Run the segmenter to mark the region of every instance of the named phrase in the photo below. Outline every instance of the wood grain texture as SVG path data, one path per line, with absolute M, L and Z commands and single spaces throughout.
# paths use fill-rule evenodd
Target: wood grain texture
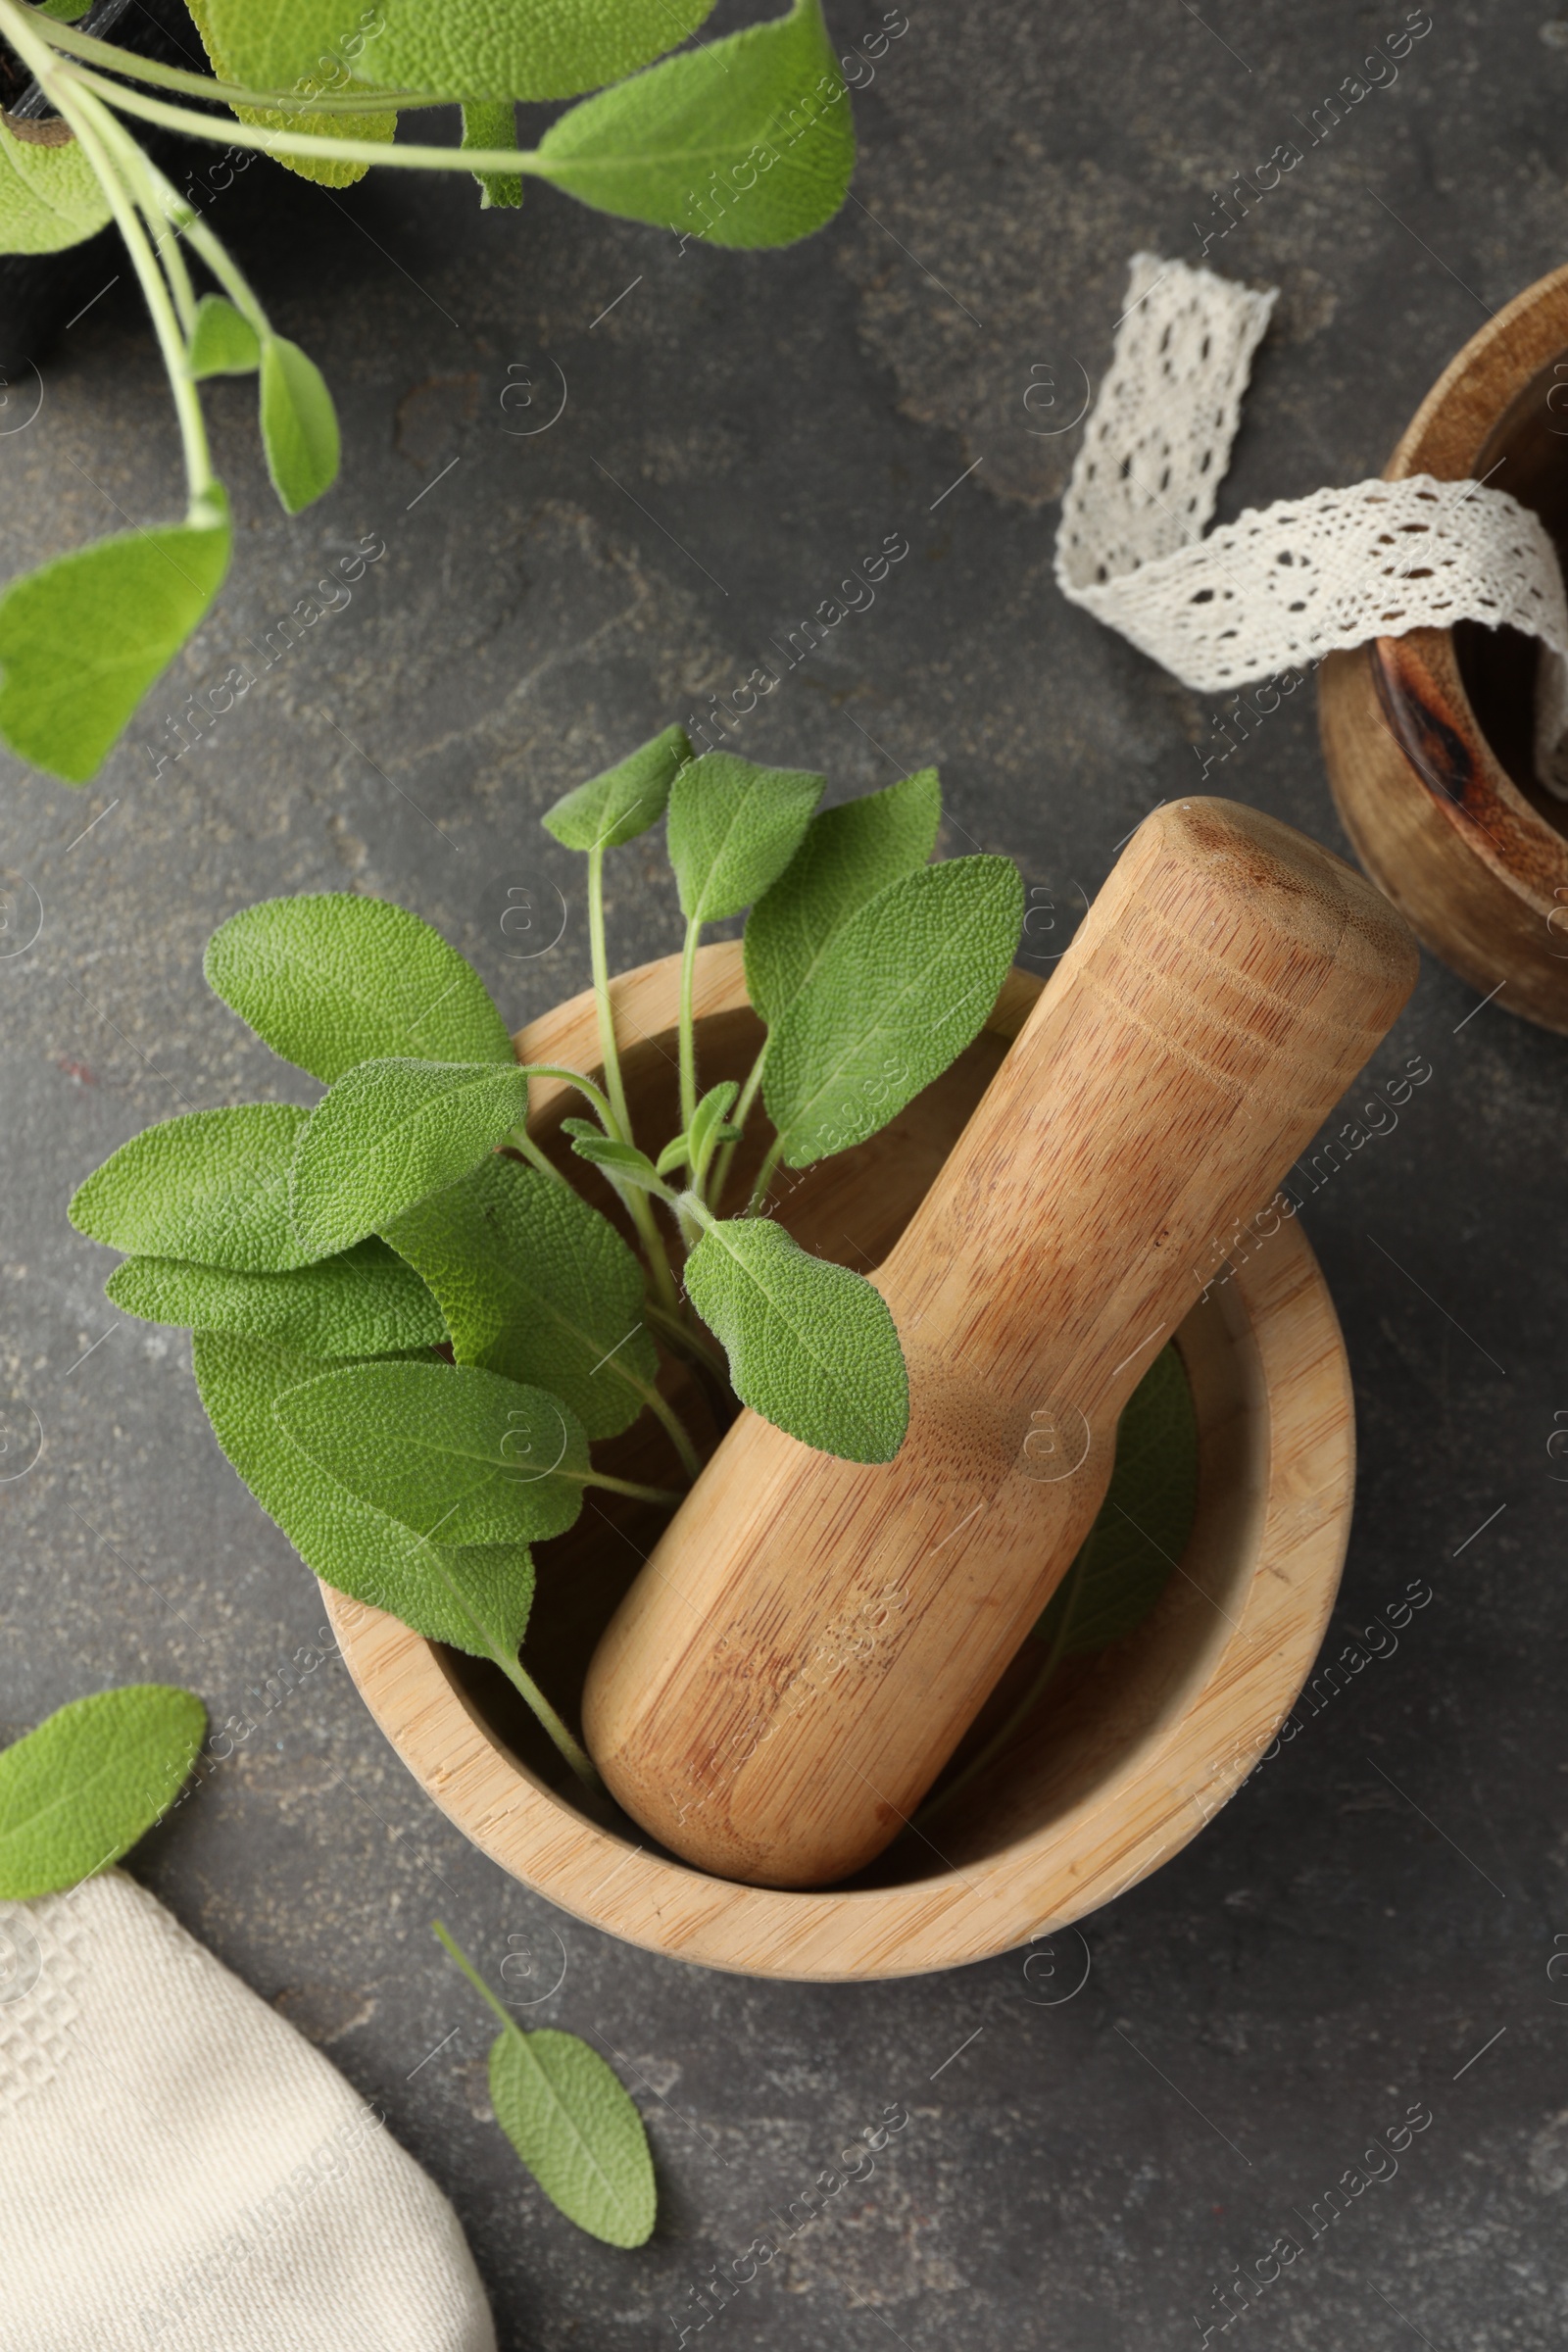
M 1541 790 L 1534 776 L 1530 717 L 1536 651 L 1514 635 L 1466 624 L 1456 631 L 1423 629 L 1327 658 L 1319 671 L 1319 717 L 1324 756 L 1338 808 L 1361 862 L 1429 947 L 1485 995 L 1500 987 L 1498 1006 L 1568 1034 L 1568 810 Z M 1486 478 L 1540 514 L 1561 548 L 1568 525 L 1568 419 L 1546 405 L 1563 380 L 1553 369 L 1568 348 L 1568 268 L 1525 290 L 1463 348 L 1428 395 L 1385 467 L 1386 479 L 1427 473 L 1444 480 Z
M 822 1886 L 864 1867 L 907 1821 L 1013 1657 L 1080 1545 L 1104 1496 L 1121 1406 L 1215 1264 L 1214 1238 L 1258 1211 L 1386 1032 L 1417 977 L 1414 941 L 1384 899 L 1348 866 L 1276 820 L 1217 800 L 1167 805 L 1139 827 L 995 1080 L 876 1280 L 894 1313 L 909 1369 L 909 1431 L 894 1462 L 868 1466 L 818 1453 L 749 1411 L 732 1426 L 611 1623 L 589 1669 L 582 1716 L 590 1751 L 617 1800 L 652 1835 L 707 1871 L 772 1886 Z
M 1348 1363 L 1328 1292 L 1299 1227 L 1284 1222 L 1185 1316 L 1176 1339 L 1192 1383 L 1200 1434 L 1200 1501 L 1193 1536 L 1161 1601 L 1138 1633 L 1062 1672 L 1052 1699 L 1013 1746 L 944 1810 L 937 1849 L 906 1834 L 855 1884 L 827 1892 L 766 1891 L 705 1876 L 623 1829 L 592 1822 L 549 1747 L 507 1708 L 511 1689 L 494 1673 L 425 1641 L 392 1618 L 322 1588 L 340 1651 L 374 1717 L 422 1788 L 496 1864 L 586 1923 L 663 1955 L 738 1973 L 809 1982 L 869 1980 L 939 1970 L 1011 1949 L 1096 1910 L 1178 1852 L 1237 1788 L 1268 1746 L 1305 1680 L 1333 1607 L 1349 1529 L 1354 1474 L 1353 1412 Z M 780 1212 L 805 1245 L 857 1261 L 891 1248 L 1041 991 L 1036 975 L 1015 971 L 970 1054 L 881 1135 L 810 1172 Z M 700 951 L 704 1073 L 747 1066 L 761 1031 L 747 1007 L 739 946 L 728 942 Z M 631 1102 L 640 1120 L 660 1099 L 677 1011 L 678 957 L 624 975 L 647 1039 Z M 518 1057 L 596 1067 L 594 1003 L 586 992 L 518 1035 Z M 547 1647 L 552 1616 L 547 1595 L 527 1654 L 541 1674 L 557 1663 Z M 613 1534 L 586 1532 L 599 1556 L 616 1550 Z

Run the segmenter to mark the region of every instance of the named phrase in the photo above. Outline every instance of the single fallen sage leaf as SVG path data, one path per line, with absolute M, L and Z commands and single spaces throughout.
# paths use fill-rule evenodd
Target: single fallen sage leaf
M 257 1103 L 186 1113 L 147 1128 L 121 1147 L 76 1189 L 67 1211 L 79 1232 L 109 1247 L 147 1256 L 183 1259 L 235 1272 L 285 1272 L 325 1254 L 298 1241 L 289 1220 L 289 1176 L 295 1152 L 312 1114 L 299 1105 Z
M 440 1061 L 514 1063 L 512 1037 L 477 973 L 431 924 L 395 903 L 350 893 L 324 893 L 266 901 L 241 910 L 212 933 L 203 962 L 208 986 L 275 1052 L 328 1085 L 361 1062 L 403 1055 Z
M 168 1807 L 192 1769 L 206 1732 L 206 1710 L 195 1694 L 174 1687 L 145 1683 L 94 1693 L 64 1705 L 0 1754 L 0 1898 L 26 1901 L 64 1889 L 113 1863 L 131 1848 Z
M 142 1320 L 171 1327 L 241 1334 L 323 1357 L 373 1355 L 437 1345 L 448 1335 L 437 1301 L 410 1264 L 378 1239 L 368 1238 L 343 1253 L 284 1272 L 243 1272 L 154 1256 L 132 1256 L 118 1267 L 105 1286 L 110 1302 Z
M 908 1418 L 907 1373 L 893 1317 L 881 1296 L 861 1275 L 805 1252 L 783 1227 L 767 1219 L 743 1218 L 710 1222 L 685 1266 L 685 1284 L 695 1306 L 727 1350 L 734 1389 L 745 1403 L 807 1445 L 844 1459 L 871 1463 L 892 1460 L 903 1442 Z
M 644 2124 L 628 2093 L 605 2059 L 580 2037 L 553 2028 L 524 2032 L 508 2013 L 440 1922 L 432 1932 L 501 2022 L 503 2030 L 491 2047 L 488 2084 L 497 2122 L 543 2191 L 568 2220 L 602 2241 L 626 2250 L 644 2244 L 652 2232 L 658 2204 L 655 2176 Z

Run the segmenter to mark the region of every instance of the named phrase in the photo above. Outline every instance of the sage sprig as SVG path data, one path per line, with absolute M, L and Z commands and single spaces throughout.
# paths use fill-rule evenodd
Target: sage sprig
M 652 1509 L 674 1505 L 703 1457 L 661 1366 L 675 1356 L 698 1367 L 721 1426 L 745 1403 L 804 1444 L 859 1462 L 891 1460 L 906 1432 L 909 1390 L 899 1337 L 881 1294 L 858 1272 L 812 1256 L 762 1210 L 778 1159 L 798 1168 L 870 1135 L 969 1045 L 997 996 L 1022 924 L 1022 886 L 1009 860 L 986 856 L 927 866 L 941 814 L 935 770 L 818 815 L 821 775 L 691 751 L 673 727 L 558 801 L 543 821 L 586 861 L 600 1064 L 596 1072 L 519 1064 L 505 1021 L 472 966 L 414 913 L 349 893 L 272 901 L 230 917 L 209 943 L 205 971 L 217 994 L 267 1042 L 326 1088 L 314 1108 L 266 1102 L 188 1113 L 134 1136 L 80 1185 L 71 1211 L 80 1230 L 130 1254 L 109 1279 L 121 1310 L 192 1330 L 196 1383 L 223 1451 L 307 1562 L 326 1583 L 499 1668 L 520 1691 L 579 1778 L 598 1784 L 579 1742 L 519 1659 L 536 1593 L 533 1550 L 572 1526 L 592 1486 Z M 604 922 L 604 860 L 665 814 L 685 936 L 679 1009 L 680 1127 L 674 1137 L 635 1135 L 619 1064 Z M 751 1074 L 702 1083 L 692 982 L 702 929 L 751 907 L 744 951 L 767 1032 Z M 561 1129 L 573 1156 L 611 1183 L 631 1238 L 580 1195 L 526 1126 L 531 1075 L 564 1079 L 583 1105 Z M 647 1412 L 668 1441 L 669 1473 L 657 1484 L 619 1477 L 593 1456 Z M 749 1207 L 728 1199 L 732 1154 L 763 1117 L 773 1125 Z

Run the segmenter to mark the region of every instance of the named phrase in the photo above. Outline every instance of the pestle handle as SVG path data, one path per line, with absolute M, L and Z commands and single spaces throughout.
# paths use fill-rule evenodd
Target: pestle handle
M 1121 1406 L 1215 1268 L 1215 1241 L 1261 1207 L 1393 1023 L 1417 976 L 1415 942 L 1390 903 L 1333 855 L 1262 813 L 1207 798 L 1163 807 L 1140 826 L 906 1230 L 878 1274 L 909 1363 L 910 1430 L 893 1463 L 858 1466 L 813 1451 L 748 1411 L 733 1425 L 606 1631 L 589 1670 L 583 1718 L 594 1760 L 628 1812 L 677 1853 L 720 1875 L 777 1886 L 825 1885 L 861 1867 L 900 1830 L 978 1711 L 1073 1558 L 1104 1496 Z

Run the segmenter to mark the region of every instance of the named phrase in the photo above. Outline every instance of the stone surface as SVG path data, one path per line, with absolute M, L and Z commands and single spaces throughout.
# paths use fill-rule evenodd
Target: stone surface
M 1070 2352 L 1201 2343 L 1233 2265 L 1254 2266 L 1409 2104 L 1429 2102 L 1432 2126 L 1262 2296 L 1251 2334 L 1267 2346 L 1553 2348 L 1564 2340 L 1568 2077 L 1551 1953 L 1568 1942 L 1560 1464 L 1546 1448 L 1568 1406 L 1557 1323 L 1565 1049 L 1431 965 L 1377 1071 L 1425 1054 L 1434 1076 L 1305 1213 L 1343 1314 L 1358 1390 L 1362 1483 L 1334 1650 L 1417 1579 L 1434 1600 L 1168 1868 L 1084 1925 L 1093 1971 L 1070 2000 L 1078 1946 L 882 1987 L 796 1988 L 727 1980 L 649 1958 L 554 1914 L 471 1850 L 416 1789 L 330 1659 L 303 1672 L 323 1618 L 313 1584 L 216 1452 L 178 1338 L 117 1321 L 99 1290 L 110 1260 L 66 1224 L 69 1189 L 122 1138 L 178 1108 L 307 1090 L 204 992 L 199 956 L 218 919 L 270 892 L 354 886 L 415 906 L 473 956 L 516 1022 L 584 981 L 580 873 L 535 822 L 559 790 L 743 678 L 888 533 L 911 553 L 746 725 L 740 748 L 861 790 L 935 759 L 949 797 L 945 847 L 1011 853 L 1033 891 L 1030 953 L 1048 958 L 1145 810 L 1197 784 L 1209 711 L 1055 595 L 1049 559 L 1081 378 L 1101 369 L 1135 247 L 1197 258 L 1216 191 L 1295 138 L 1304 159 L 1208 256 L 1211 267 L 1284 286 L 1221 511 L 1374 471 L 1428 384 L 1486 314 L 1563 257 L 1568 20 L 1450 3 L 1385 86 L 1308 148 L 1303 121 L 1404 18 L 1399 7 L 1092 9 L 914 0 L 857 106 L 864 153 L 854 201 L 824 235 L 778 257 L 705 253 L 531 190 L 522 215 L 479 214 L 470 186 L 391 174 L 331 200 L 261 165 L 217 193 L 214 220 L 335 387 L 346 430 L 342 485 L 290 524 L 267 492 L 243 383 L 217 384 L 207 404 L 238 520 L 238 560 L 220 608 L 91 790 L 79 795 L 6 762 L 3 862 L 14 870 L 4 992 L 3 1377 L 14 1460 L 42 1456 L 1 1490 L 0 1732 L 108 1681 L 175 1678 L 252 1731 L 134 1865 L 194 1931 L 328 2051 L 457 2201 L 509 2350 L 695 2341 L 704 2275 L 732 2263 L 890 2101 L 911 2117 L 882 2158 L 707 2326 L 732 2349 L 1046 2344 Z M 662 2187 L 658 2237 L 631 2257 L 580 2237 L 529 2186 L 487 2115 L 485 2019 L 427 1933 L 439 1914 L 520 2008 L 612 2049 L 648 2117 Z M 122 282 L 74 326 L 45 368 L 43 410 L 3 452 L 5 568 L 177 502 L 174 435 L 148 332 Z M 1207 779 L 1342 848 L 1303 692 Z M 387 552 L 182 760 L 165 714 L 249 658 L 336 557 L 374 534 Z M 611 925 L 623 962 L 676 943 L 673 894 L 642 844 L 616 860 Z M 828 0 L 846 53 L 881 9 Z

